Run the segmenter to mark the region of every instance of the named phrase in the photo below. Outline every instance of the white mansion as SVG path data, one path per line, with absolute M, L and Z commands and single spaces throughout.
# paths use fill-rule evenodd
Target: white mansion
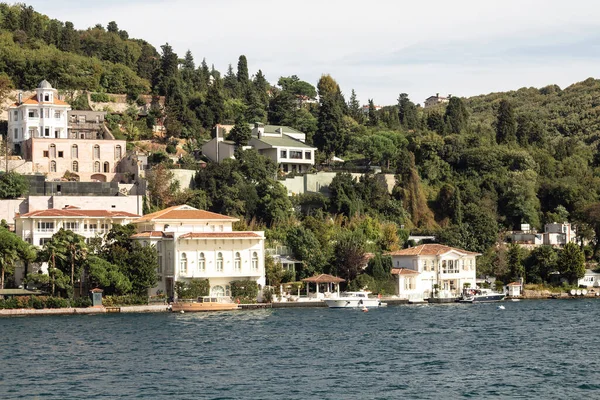
M 466 284 L 475 289 L 476 284 L 476 257 L 481 254 L 438 244 L 426 244 L 389 253 L 387 255 L 391 256 L 393 264 L 391 274 L 396 277 L 397 293 L 400 297 L 415 300 L 433 297 L 436 291 L 440 297 L 454 297 L 459 295 Z
M 230 282 L 236 280 L 253 280 L 262 287 L 265 283 L 264 252 L 264 232 L 233 231 L 233 223 L 239 219 L 202 210 L 185 205 L 179 205 L 146 215 L 134 221 L 138 232 L 132 237 L 145 245 L 155 245 L 159 255 L 159 281 L 157 287 L 151 290 L 154 294 L 157 290 L 165 291 L 169 297 L 174 295 L 174 282 L 197 278 L 209 279 L 211 296 L 230 296 Z

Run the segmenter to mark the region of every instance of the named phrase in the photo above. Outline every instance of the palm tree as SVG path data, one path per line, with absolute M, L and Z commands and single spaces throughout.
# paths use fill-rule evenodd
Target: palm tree
M 87 246 L 83 237 L 69 230 L 65 230 L 61 228 L 58 232 L 54 234 L 50 242 L 46 243 L 45 252 L 48 259 L 54 268 L 62 266 L 61 270 L 65 273 L 70 272 L 70 283 L 72 288 L 74 288 L 74 280 L 76 264 L 81 265 L 87 255 Z

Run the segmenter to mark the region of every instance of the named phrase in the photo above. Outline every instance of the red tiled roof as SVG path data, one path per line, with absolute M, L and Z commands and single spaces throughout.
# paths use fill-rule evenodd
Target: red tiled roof
M 302 280 L 303 282 L 318 283 L 337 283 L 344 282 L 345 280 L 341 278 L 337 277 L 327 274 L 321 274 L 315 276 L 303 279 Z
M 25 99 L 24 99 L 22 103 L 15 103 L 11 106 L 17 107 L 22 104 L 33 105 L 38 104 L 40 103 L 37 98 L 37 94 Z M 59 99 L 55 98 L 54 98 L 53 102 L 45 102 L 43 103 L 49 104 L 60 105 L 64 105 L 68 106 L 69 104 Z
M 512 282 L 507 285 L 508 286 L 521 286 L 521 283 L 519 282 Z
M 120 211 L 98 210 L 63 209 L 62 210 L 56 209 L 50 209 L 46 210 L 42 210 L 34 211 L 17 216 L 20 218 L 41 217 L 86 217 L 109 218 L 127 217 L 136 218 L 140 216 L 128 212 Z
M 145 215 L 134 222 L 136 223 L 160 220 L 219 220 L 238 221 L 238 219 L 231 217 L 203 210 L 199 210 L 185 205 L 181 205 L 177 206 L 173 206 L 157 212 Z
M 427 255 L 441 255 L 453 250 L 467 255 L 480 255 L 479 253 L 471 252 L 461 249 L 443 245 L 439 244 L 425 244 L 413 247 L 388 253 L 385 255 L 396 256 L 404 256 Z
M 135 234 L 130 237 L 134 238 L 172 238 L 173 236 L 172 234 L 163 232 L 164 231 L 145 231 L 147 232 L 143 232 Z
M 404 268 L 392 268 L 391 270 L 391 274 L 394 275 L 416 275 L 421 274 L 418 272 L 410 269 Z
M 199 233 L 187 233 L 180 236 L 179 238 L 191 239 L 214 238 L 262 238 L 262 236 L 254 232 L 246 231 L 240 231 L 236 232 L 221 232 Z

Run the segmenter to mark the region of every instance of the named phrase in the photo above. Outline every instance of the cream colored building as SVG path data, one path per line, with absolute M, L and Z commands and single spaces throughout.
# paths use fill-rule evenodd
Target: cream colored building
M 397 293 L 401 298 L 407 298 L 411 300 L 420 300 L 429 298 L 435 295 L 439 297 L 455 297 L 459 295 L 467 283 L 470 288 L 476 288 L 476 257 L 481 254 L 438 244 L 425 244 L 414 247 L 393 252 L 386 254 L 391 256 L 393 265 L 391 273 L 395 277 Z M 436 285 L 439 287 L 435 290 Z
M 124 225 L 132 222 L 140 216 L 138 215 L 122 211 L 96 210 L 84 210 L 71 206 L 63 209 L 49 209 L 29 212 L 25 214 L 16 214 L 15 221 L 16 234 L 27 242 L 40 247 L 50 240 L 54 234 L 62 228 L 66 230 L 70 230 L 88 239 L 107 233 L 114 224 L 119 224 Z
M 262 287 L 265 283 L 264 252 L 264 232 L 240 231 L 233 231 L 233 223 L 239 219 L 202 210 L 185 205 L 168 208 L 158 212 L 146 215 L 134 221 L 138 233 L 132 237 L 143 244 L 156 246 L 159 256 L 159 283 L 152 291 L 154 295 L 158 290 L 166 292 L 168 296 L 174 296 L 174 282 L 187 281 L 196 278 L 209 279 L 211 296 L 231 296 L 230 283 L 237 280 L 252 280 Z

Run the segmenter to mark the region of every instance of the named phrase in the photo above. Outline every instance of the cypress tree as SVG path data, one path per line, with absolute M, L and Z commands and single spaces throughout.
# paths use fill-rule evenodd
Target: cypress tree
M 496 140 L 498 144 L 511 143 L 516 141 L 517 125 L 513 109 L 511 103 L 503 99 L 500 103 L 497 112 L 497 118 L 495 126 L 496 128 Z
M 240 55 L 239 58 L 237 68 L 237 80 L 241 87 L 245 89 L 248 85 L 249 81 L 249 76 L 246 56 L 244 55 Z
M 460 98 L 456 97 L 451 97 L 445 112 L 444 119 L 451 133 L 457 134 L 466 129 L 468 121 L 468 113 L 465 106 L 463 102 Z
M 318 84 L 320 103 L 317 128 L 317 132 L 314 136 L 313 141 L 319 150 L 324 152 L 328 158 L 333 154 L 340 155 L 344 153 L 348 144 L 347 134 L 343 129 L 343 108 L 341 102 L 343 98 L 338 85 L 332 77 L 328 75 L 323 75 Z
M 377 126 L 378 122 L 378 117 L 377 117 L 373 99 L 369 99 L 368 103 L 369 107 L 368 114 L 368 125 L 371 126 Z

